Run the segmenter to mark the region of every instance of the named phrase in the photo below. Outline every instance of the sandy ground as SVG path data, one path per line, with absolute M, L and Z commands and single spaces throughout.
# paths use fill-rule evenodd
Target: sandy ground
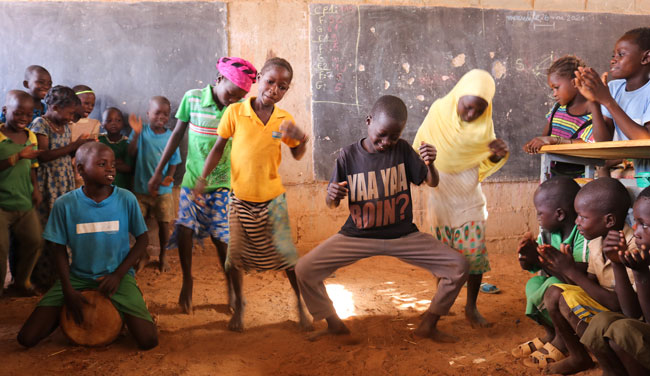
M 528 368 L 510 355 L 510 350 L 523 341 L 543 334 L 542 330 L 524 316 L 524 284 L 529 275 L 519 269 L 512 252 L 491 254 L 492 271 L 486 274 L 486 281 L 498 285 L 502 291 L 499 295 L 480 295 L 479 308 L 487 318 L 496 324 L 491 329 L 472 329 L 464 318 L 465 288 L 460 293 L 450 315 L 442 318 L 439 328 L 461 338 L 460 342 L 450 345 L 412 338 L 412 333 L 435 290 L 434 281 L 428 273 L 392 258 L 379 257 L 368 259 L 338 271 L 327 282 L 342 315 L 351 315 L 346 321 L 358 343 L 352 344 L 338 339 L 324 338 L 315 342 L 307 342 L 305 333 L 299 331 L 293 293 L 283 273 L 248 274 L 245 278 L 245 295 L 248 301 L 244 333 L 232 333 L 225 328 L 229 319 L 223 276 L 213 247 L 207 245 L 205 250 L 196 251 L 194 259 L 194 315 L 183 315 L 176 303 L 181 283 L 180 265 L 175 251 L 171 256 L 172 272 L 160 274 L 151 266 L 138 274 L 137 279 L 160 330 L 160 346 L 147 352 L 138 351 L 132 339 L 126 332 L 114 343 L 104 348 L 84 348 L 70 345 L 59 329 L 34 349 L 24 350 L 15 340 L 18 330 L 37 302 L 37 298 L 0 298 L 0 353 L 2 357 L 1 375 L 96 375 L 119 374 L 150 375 L 500 375 L 538 375 L 541 371 Z M 580 375 L 598 375 L 600 371 L 590 370 Z M 317 322 L 316 329 L 324 328 L 324 322 Z

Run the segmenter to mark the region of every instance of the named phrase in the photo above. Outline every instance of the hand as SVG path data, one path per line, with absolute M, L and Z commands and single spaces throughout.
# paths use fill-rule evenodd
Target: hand
M 613 263 L 621 263 L 620 255 L 628 249 L 627 243 L 624 235 L 622 231 L 610 230 L 607 235 L 603 241 L 602 250 L 606 257 L 610 259 Z
M 437 156 L 437 150 L 434 146 L 423 141 L 422 141 L 420 146 L 419 148 L 419 152 L 421 157 L 427 166 L 429 166 L 433 164 Z
M 86 139 L 92 138 L 90 136 L 90 134 L 85 133 L 81 135 L 80 134 L 79 138 Z
M 531 140 L 523 146 L 523 150 L 527 153 L 531 154 L 535 154 L 539 152 L 539 149 L 543 146 L 548 145 L 552 145 L 557 144 L 559 140 L 556 140 L 556 137 L 548 136 L 541 137 L 536 137 Z
M 567 245 L 562 245 L 560 251 L 549 245 L 538 246 L 538 251 L 539 255 L 538 259 L 542 267 L 554 273 L 562 275 L 566 275 L 569 270 L 575 269 L 576 265 L 571 253 L 571 247 Z
M 97 290 L 104 295 L 109 298 L 114 295 L 118 288 L 121 282 L 123 276 L 120 276 L 114 273 L 112 273 L 101 277 L 97 280 L 100 284 Z
M 507 145 L 504 140 L 500 139 L 495 139 L 488 144 L 491 153 L 494 158 L 491 158 L 493 162 L 497 162 L 502 159 L 506 156 L 509 150 Z
M 152 197 L 156 197 L 158 195 L 158 191 L 159 187 L 160 186 L 162 181 L 162 177 L 161 174 L 154 172 L 148 183 L 148 190 L 150 194 Z
M 332 201 L 339 201 L 346 197 L 348 191 L 347 184 L 347 180 L 339 183 L 329 183 L 327 190 L 328 198 Z
M 202 197 L 205 190 L 206 183 L 207 183 L 205 179 L 200 177 L 196 180 L 195 185 L 195 186 L 191 191 L 191 197 L 190 199 L 200 206 L 205 206 L 205 202 Z
M 647 271 L 650 264 L 650 253 L 645 245 L 641 245 L 640 249 L 628 250 L 619 253 L 621 263 L 627 267 L 634 270 Z
M 34 145 L 29 145 L 22 149 L 19 153 L 19 159 L 34 159 L 38 157 L 41 153 L 41 151 L 34 149 Z
M 521 267 L 525 270 L 530 270 L 534 268 L 539 265 L 538 257 L 537 246 L 536 242 L 532 239 L 532 235 L 528 231 L 524 236 L 519 242 L 519 246 L 517 251 L 518 255 L 518 259 Z
M 304 139 L 305 134 L 300 128 L 296 126 L 294 122 L 289 120 L 284 120 L 281 124 L 279 128 L 284 138 L 288 138 L 299 141 Z
M 40 191 L 37 186 L 34 186 L 33 188 L 32 197 L 32 201 L 34 205 L 34 207 L 38 207 L 41 204 L 42 200 L 42 195 Z
M 588 101 L 595 102 L 602 104 L 612 98 L 608 88 L 596 71 L 589 67 L 579 67 L 575 73 L 576 77 L 573 82 L 575 86 Z
M 136 116 L 134 113 L 131 113 L 128 118 L 129 124 L 132 129 L 135 133 L 139 135 L 141 133 L 143 125 L 141 118 Z
M 171 176 L 166 176 L 163 180 L 160 185 L 164 186 L 166 187 L 170 185 L 174 182 L 174 178 Z
M 79 148 L 82 145 L 89 142 L 94 142 L 94 140 L 90 138 L 81 138 L 81 137 L 72 143 L 75 149 L 75 150 Z
M 64 290 L 64 302 L 66 306 L 68 318 L 69 318 L 71 314 L 76 324 L 81 325 L 83 322 L 83 304 L 89 304 L 86 298 L 79 291 L 73 289 L 66 293 Z

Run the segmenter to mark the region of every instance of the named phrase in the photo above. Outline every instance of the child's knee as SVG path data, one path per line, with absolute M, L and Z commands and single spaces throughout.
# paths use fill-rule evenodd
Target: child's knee
M 24 347 L 29 348 L 30 348 L 36 345 L 39 341 L 36 337 L 37 336 L 31 335 L 29 333 L 29 328 L 23 327 L 20 331 L 17 336 L 17 342 Z
M 561 288 L 554 286 L 550 286 L 546 291 L 544 295 L 544 301 L 546 308 L 550 311 L 558 311 L 558 303 L 563 291 Z
M 144 350 L 149 350 L 158 346 L 158 338 L 157 333 L 153 333 L 152 335 L 149 335 L 144 338 L 140 338 L 137 340 L 138 346 L 139 349 Z

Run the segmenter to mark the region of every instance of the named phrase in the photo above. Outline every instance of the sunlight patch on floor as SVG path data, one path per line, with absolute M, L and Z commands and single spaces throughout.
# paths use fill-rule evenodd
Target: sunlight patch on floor
M 326 290 L 329 296 L 332 301 L 337 314 L 341 319 L 345 319 L 356 315 L 353 294 L 342 285 L 340 284 L 326 284 Z

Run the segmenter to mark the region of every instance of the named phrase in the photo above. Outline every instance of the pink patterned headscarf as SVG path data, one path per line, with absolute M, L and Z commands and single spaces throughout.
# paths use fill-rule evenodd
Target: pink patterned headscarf
M 243 59 L 236 57 L 221 57 L 216 66 L 219 72 L 226 78 L 242 89 L 247 92 L 250 90 L 252 83 L 256 83 L 257 73 L 256 68 L 249 62 Z

